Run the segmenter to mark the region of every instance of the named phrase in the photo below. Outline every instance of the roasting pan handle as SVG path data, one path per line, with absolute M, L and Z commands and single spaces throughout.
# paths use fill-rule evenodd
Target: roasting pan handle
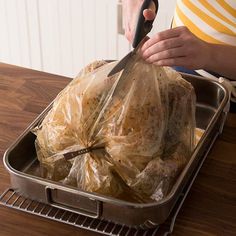
M 101 217 L 102 213 L 102 202 L 98 200 L 82 196 L 79 195 L 68 191 L 55 188 L 54 188 L 50 186 L 46 186 L 45 189 L 45 195 L 47 203 L 54 207 L 67 211 L 82 215 L 87 217 L 94 218 L 96 219 Z

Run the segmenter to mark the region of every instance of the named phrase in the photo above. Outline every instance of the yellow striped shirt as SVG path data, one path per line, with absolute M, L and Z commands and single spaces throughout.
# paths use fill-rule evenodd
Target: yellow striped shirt
M 180 26 L 184 25 L 188 27 L 190 31 L 203 40 L 211 43 L 233 45 L 231 46 L 236 46 L 236 0 L 177 0 L 177 4 L 173 21 L 173 27 Z

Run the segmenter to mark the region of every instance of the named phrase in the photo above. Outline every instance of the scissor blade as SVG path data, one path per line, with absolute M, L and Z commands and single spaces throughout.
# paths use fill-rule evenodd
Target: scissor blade
M 129 60 L 133 53 L 133 51 L 132 51 L 129 53 L 119 61 L 109 73 L 108 76 L 109 77 L 119 72 L 124 69 L 125 65 L 126 65 L 128 60 Z

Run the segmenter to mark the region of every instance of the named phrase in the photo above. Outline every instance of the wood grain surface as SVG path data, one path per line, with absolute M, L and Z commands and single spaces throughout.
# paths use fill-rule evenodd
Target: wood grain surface
M 205 236 L 220 235 L 236 235 L 236 114 L 229 114 L 226 123 L 223 133 L 218 139 L 203 166 L 191 190 L 177 219 L 173 235 L 178 236 L 182 235 L 192 236 L 207 235 Z M 3 166 L 2 157 L 7 148 L 68 83 L 70 78 L 40 72 L 0 63 L 0 169 L 0 193 L 10 186 L 9 175 Z M 66 225 L 23 213 L 0 206 L 0 236 L 11 236 L 15 235 L 20 236 L 38 236 L 45 235 L 50 236 L 59 235 L 78 236 L 83 235 L 87 236 L 100 235 L 95 233 L 79 229 Z

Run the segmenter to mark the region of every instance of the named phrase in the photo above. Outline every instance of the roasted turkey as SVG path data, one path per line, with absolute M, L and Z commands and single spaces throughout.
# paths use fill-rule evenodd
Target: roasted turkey
M 168 194 L 174 182 L 190 158 L 194 145 L 195 115 L 195 96 L 193 87 L 176 72 L 170 68 L 148 64 L 135 54 L 123 71 L 110 77 L 106 76 L 117 62 L 109 63 L 102 61 L 93 63 L 82 70 L 79 74 L 58 96 L 54 102 L 51 109 L 42 122 L 34 131 L 37 136 L 35 143 L 38 157 L 41 164 L 43 177 L 77 187 L 86 191 L 99 193 L 131 201 L 140 202 L 158 201 Z M 77 151 L 90 146 L 90 151 L 82 155 L 76 155 Z

